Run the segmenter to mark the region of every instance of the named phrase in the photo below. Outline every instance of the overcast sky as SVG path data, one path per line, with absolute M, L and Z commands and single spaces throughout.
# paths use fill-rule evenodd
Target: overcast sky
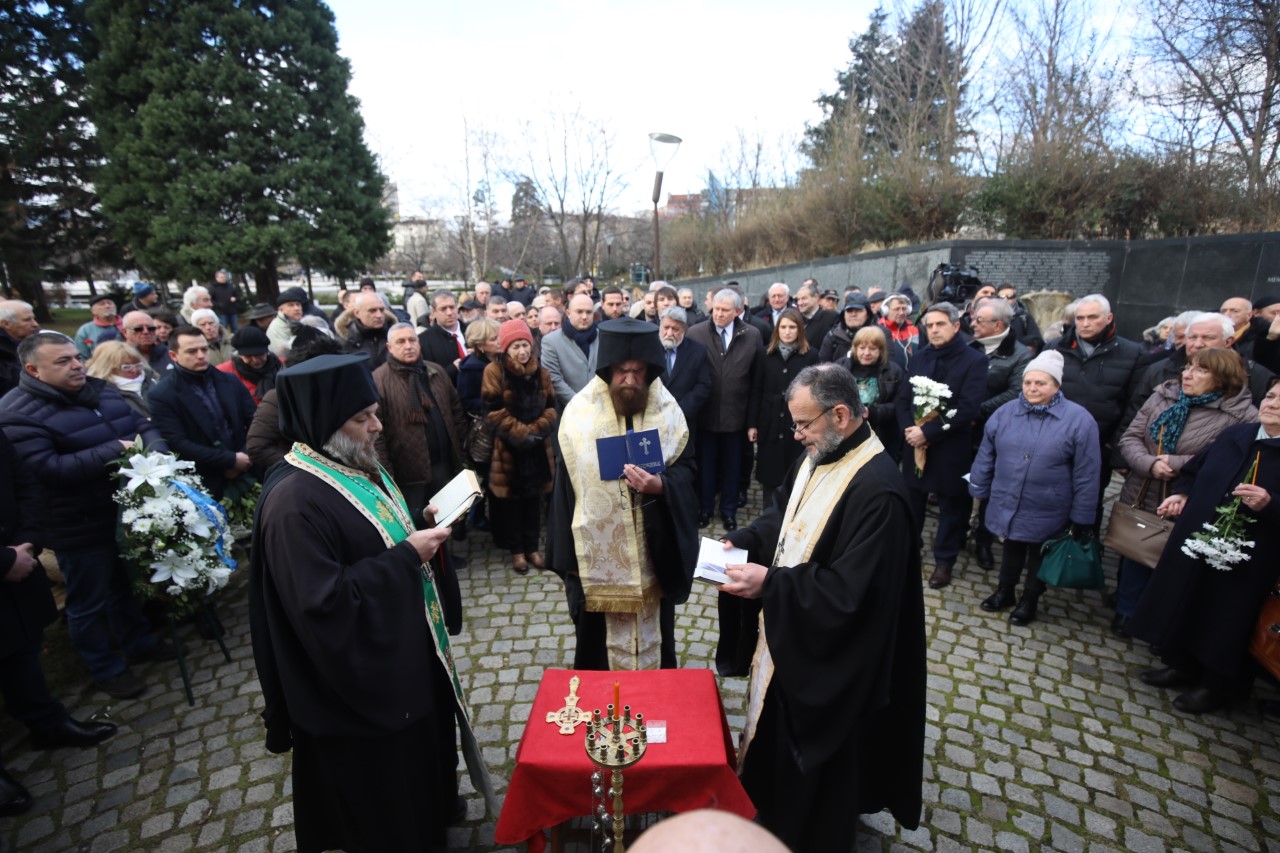
M 642 211 L 650 206 L 653 167 L 649 158 L 648 133 L 660 130 L 685 139 L 667 172 L 663 190 L 680 193 L 702 189 L 707 168 L 720 168 L 726 149 L 735 147 L 739 129 L 765 140 L 774 152 L 794 146 L 806 123 L 821 118 L 814 99 L 833 89 L 836 71 L 848 65 L 848 39 L 864 29 L 875 0 L 804 0 L 796 8 L 759 0 L 657 0 L 644 4 L 629 0 L 567 0 L 405 3 L 388 0 L 328 0 L 336 18 L 341 52 L 353 66 L 351 93 L 361 100 L 367 141 L 398 188 L 402 215 L 443 214 L 460 207 L 465 120 L 472 130 L 492 131 L 507 140 L 501 155 L 516 163 L 524 159 L 518 129 L 548 112 L 573 110 L 607 121 L 615 136 L 614 167 L 625 174 L 629 189 L 616 200 L 620 212 Z M 504 216 L 510 188 L 498 188 Z

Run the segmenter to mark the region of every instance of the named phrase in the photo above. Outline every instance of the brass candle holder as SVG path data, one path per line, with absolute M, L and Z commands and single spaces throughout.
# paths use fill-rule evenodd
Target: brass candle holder
M 593 710 L 584 743 L 587 755 L 600 770 L 611 772 L 609 795 L 612 800 L 612 829 L 613 853 L 624 853 L 623 769 L 631 766 L 642 758 L 647 748 L 647 734 L 641 713 L 636 713 L 633 719 L 630 705 L 623 706 L 620 717 L 613 704 L 608 704 L 608 715 L 603 718 L 599 709 Z

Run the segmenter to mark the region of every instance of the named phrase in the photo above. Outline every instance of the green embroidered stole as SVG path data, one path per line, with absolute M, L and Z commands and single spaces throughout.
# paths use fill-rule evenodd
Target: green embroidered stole
M 373 483 L 364 472 L 340 464 L 320 455 L 309 446 L 299 441 L 285 457 L 287 463 L 310 473 L 331 487 L 372 524 L 389 548 L 405 540 L 416 529 L 404 497 L 388 473 L 380 465 L 378 473 L 386 487 L 386 492 Z M 487 807 L 496 815 L 496 799 L 471 728 L 469 710 L 457 674 L 432 569 L 428 564 L 421 564 L 421 571 L 425 613 L 438 658 L 445 668 L 453 688 L 456 705 L 461 712 L 462 738 L 467 766 L 475 786 L 485 797 Z

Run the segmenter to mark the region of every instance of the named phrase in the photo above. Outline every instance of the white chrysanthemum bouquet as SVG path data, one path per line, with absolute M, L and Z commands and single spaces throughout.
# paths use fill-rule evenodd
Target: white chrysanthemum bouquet
M 231 554 L 234 541 L 225 509 L 204 492 L 201 480 L 193 473 L 194 463 L 179 460 L 171 454 L 147 451 L 139 441 L 125 451 L 119 474 L 121 484 L 114 497 L 121 510 L 121 554 L 136 565 L 141 574 L 135 581 L 135 588 L 143 598 L 167 597 L 176 616 L 195 610 L 207 595 L 224 586 L 237 565 Z
M 916 426 L 921 426 L 934 420 L 955 417 L 956 409 L 946 410 L 947 401 L 952 397 L 952 392 L 948 385 L 923 376 L 913 376 L 909 379 L 913 392 L 914 416 Z M 916 447 L 914 451 L 915 471 L 917 476 L 922 476 L 926 461 L 926 447 Z M 941 428 L 945 431 L 950 428 L 950 424 L 944 422 Z
M 1246 524 L 1257 522 L 1256 518 L 1241 513 L 1242 497 L 1235 497 L 1227 503 L 1215 508 L 1216 517 L 1214 523 L 1204 522 L 1201 529 L 1187 538 L 1181 548 L 1182 553 L 1190 557 L 1203 559 L 1209 566 L 1220 571 L 1231 571 L 1237 564 L 1250 559 L 1249 551 L 1256 543 L 1246 537 Z M 1245 483 L 1256 482 L 1256 471 L 1259 460 L 1257 456 L 1245 476 Z

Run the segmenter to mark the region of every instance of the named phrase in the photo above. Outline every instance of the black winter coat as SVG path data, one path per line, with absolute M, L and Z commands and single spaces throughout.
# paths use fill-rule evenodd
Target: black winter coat
M 785 394 L 791 382 L 802 369 L 817 363 L 819 354 L 812 348 L 804 353 L 794 352 L 785 360 L 778 349 L 766 354 L 764 360 L 758 414 L 755 425 L 758 430 L 758 451 L 756 471 L 757 480 L 767 488 L 775 488 L 783 482 L 788 471 L 801 454 L 802 447 L 795 437 L 791 427 L 792 417 L 785 401 Z
M 898 425 L 897 408 L 898 396 L 911 390 L 906 385 L 906 370 L 891 360 L 879 366 L 864 367 L 847 356 L 834 362 L 839 366 L 849 370 L 861 384 L 862 379 L 872 376 L 876 379 L 877 397 L 875 402 L 867 404 L 868 411 L 867 418 L 874 432 L 895 462 L 900 462 L 905 442 L 903 431 Z
M 1100 443 L 1105 447 L 1112 446 L 1127 426 L 1126 409 L 1132 395 L 1133 385 L 1138 380 L 1143 348 L 1139 343 L 1115 335 L 1113 323 L 1090 356 L 1086 357 L 1078 342 L 1076 327 L 1072 327 L 1053 345 L 1064 357 L 1062 391 L 1066 398 L 1084 407 L 1094 418 L 1099 427 Z
M 972 430 L 979 416 L 980 403 L 985 399 L 988 364 L 986 357 L 969 346 L 960 333 L 950 341 L 938 349 L 931 344 L 921 347 L 911 358 L 907 377 L 924 376 L 947 385 L 953 393 L 946 405 L 957 412 L 953 417 L 933 420 L 922 427 L 928 445 L 925 469 L 923 477 L 916 477 L 912 449 L 904 446 L 903 469 L 908 487 L 949 496 L 968 495 L 967 484 L 962 478 L 969 470 L 972 459 Z M 904 431 L 914 424 L 914 404 L 912 387 L 908 384 L 897 398 L 898 427 Z
M 1251 670 L 1248 646 L 1262 603 L 1278 577 L 1275 557 L 1280 544 L 1280 438 L 1257 441 L 1258 423 L 1230 426 L 1208 447 L 1183 466 L 1172 491 L 1189 496 L 1130 624 L 1134 637 L 1150 642 L 1168 656 L 1168 662 L 1189 656 L 1219 676 L 1244 678 Z M 1182 543 L 1205 523 L 1215 521 L 1216 507 L 1226 503 L 1256 457 L 1260 456 L 1256 484 L 1268 489 L 1273 499 L 1258 513 L 1243 506 L 1242 513 L 1256 520 L 1247 526 L 1247 536 L 1255 542 L 1250 559 L 1224 572 L 1181 552 Z
M 17 354 L 18 343 L 2 329 L 0 329 L 0 396 L 18 385 L 19 379 L 23 372 Z
M 41 491 L 32 473 L 19 465 L 18 457 L 8 439 L 0 431 L 0 579 L 7 574 L 16 560 L 15 546 L 26 542 L 34 545 L 33 554 L 39 555 L 44 537 L 40 524 L 43 515 Z M 57 612 L 46 573 L 38 564 L 22 581 L 14 582 L 0 581 L 0 659 L 26 647 L 39 636 L 42 629 L 56 619 Z
M 1021 391 L 1022 375 L 1025 368 L 1032 358 L 1031 350 L 1017 340 L 1011 331 L 991 355 L 987 356 L 981 343 L 974 341 L 971 345 L 988 360 L 987 396 L 979 408 L 981 421 L 985 422 L 997 408 L 1017 397 Z M 979 430 L 975 438 L 980 444 L 981 434 Z
M 175 454 L 182 458 L 196 463 L 196 470 L 215 499 L 220 499 L 228 483 L 224 471 L 235 467 L 235 454 L 246 450 L 247 434 L 257 406 L 239 378 L 210 367 L 204 376 L 215 391 L 229 430 L 228 434 L 223 435 L 195 390 L 193 379 L 186 372 L 176 369 L 168 373 L 152 390 L 148 399 L 153 421 Z
M 110 383 L 92 377 L 74 398 L 26 374 L 18 386 L 0 401 L 0 427 L 13 445 L 24 467 L 38 479 L 46 494 L 44 523 L 47 533 L 46 544 L 56 550 L 103 546 L 114 543 L 117 513 L 112 496 L 118 484 L 112 465 L 124 452 L 120 442 L 140 436 L 148 449 L 169 450 L 156 426 L 133 410 Z

